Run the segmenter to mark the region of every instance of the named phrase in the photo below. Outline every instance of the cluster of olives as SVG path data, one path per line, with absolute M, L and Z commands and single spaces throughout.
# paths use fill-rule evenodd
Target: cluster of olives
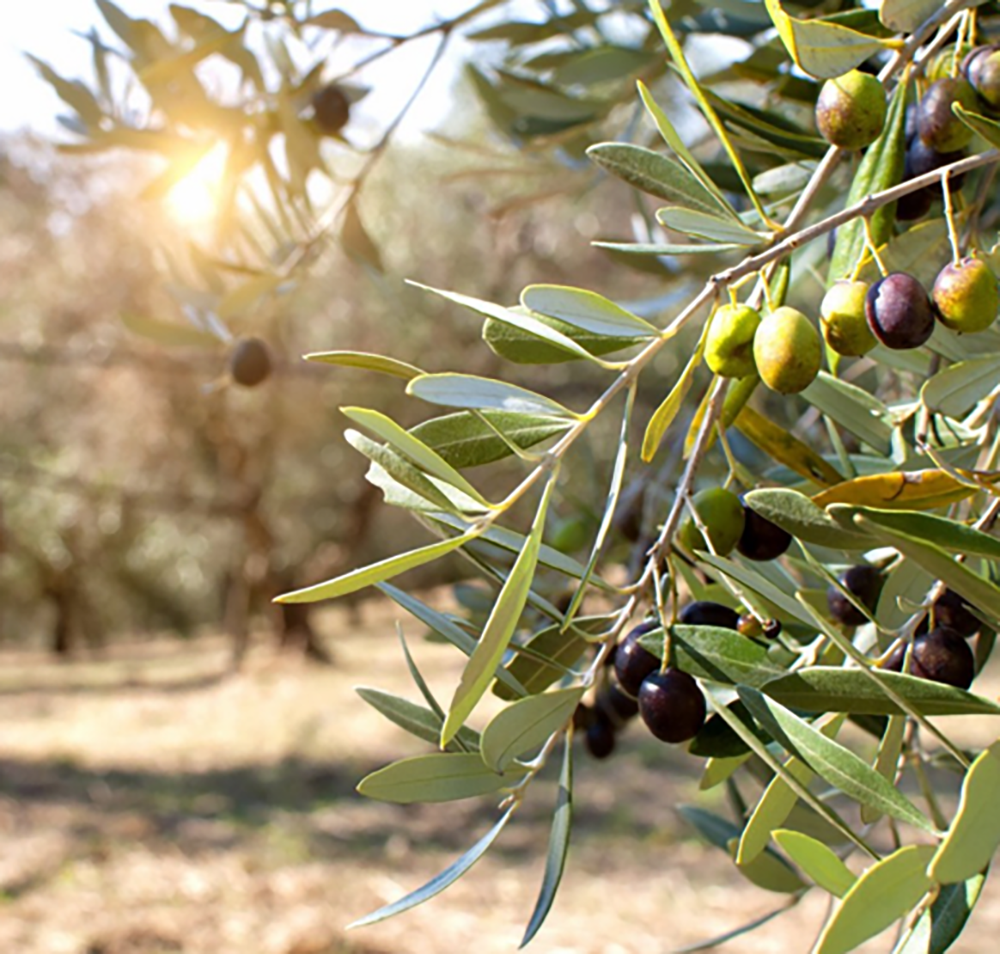
M 784 395 L 805 390 L 819 372 L 822 358 L 822 347 L 818 332 L 814 325 L 802 312 L 787 306 L 778 307 L 763 316 L 755 309 L 745 304 L 732 304 L 719 307 L 712 316 L 705 343 L 705 360 L 710 369 L 719 376 L 741 378 L 756 372 L 767 387 Z
M 942 267 L 936 278 L 930 296 L 915 276 L 902 272 L 892 272 L 870 285 L 860 281 L 839 280 L 828 290 L 821 304 L 821 321 L 825 339 L 833 351 L 846 356 L 861 356 L 880 342 L 890 349 L 903 350 L 919 347 L 929 339 L 934 330 L 935 318 L 948 328 L 959 333 L 972 333 L 985 330 L 993 323 L 1000 308 L 1000 289 L 991 268 L 981 259 L 966 257 Z
M 918 101 L 907 108 L 905 129 L 906 147 L 904 181 L 932 172 L 961 159 L 972 138 L 972 131 L 952 112 L 954 103 L 975 112 L 1000 109 L 1000 48 L 994 45 L 977 47 L 964 57 L 959 76 L 939 76 L 928 86 Z M 842 76 L 825 81 L 817 100 L 815 113 L 818 131 L 832 145 L 851 150 L 863 149 L 875 141 L 882 131 L 887 113 L 887 101 L 884 88 L 876 77 L 853 69 Z M 908 221 L 920 218 L 930 210 L 933 201 L 941 197 L 941 186 L 936 184 L 904 196 L 897 204 L 896 217 Z M 961 188 L 962 176 L 949 179 L 949 191 Z
M 607 659 L 614 676 L 607 679 L 597 694 L 593 706 L 580 705 L 575 716 L 576 725 L 585 730 L 585 747 L 593 757 L 603 759 L 610 755 L 615 746 L 616 733 L 637 714 L 652 734 L 661 741 L 673 744 L 689 741 L 701 730 L 706 718 L 706 702 L 696 680 L 681 669 L 662 666 L 661 660 L 641 645 L 639 638 L 659 626 L 659 621 L 647 620 L 631 630 Z M 735 610 L 712 601 L 695 601 L 685 606 L 677 617 L 681 625 L 721 627 L 738 631 L 740 618 Z
M 723 488 L 708 488 L 695 494 L 692 499 L 692 506 L 705 530 L 715 554 L 726 556 L 735 549 L 746 558 L 757 561 L 773 560 L 785 553 L 791 542 L 791 535 L 741 502 L 737 495 Z M 678 531 L 678 540 L 689 550 L 707 550 L 708 546 L 704 536 L 692 518 L 688 518 Z
M 981 624 L 966 601 L 951 589 L 946 589 L 936 600 L 915 633 L 912 645 L 909 671 L 911 675 L 968 690 L 975 676 L 975 657 L 967 641 L 979 631 Z M 885 579 L 876 567 L 865 564 L 851 567 L 839 577 L 840 584 L 858 603 L 873 612 Z M 840 588 L 831 585 L 827 593 L 829 611 L 835 620 L 846 626 L 858 626 L 868 621 L 866 615 L 846 597 Z M 906 646 L 901 644 L 883 663 L 883 668 L 902 672 Z
M 937 78 L 927 89 L 919 101 L 908 108 L 906 120 L 907 149 L 905 179 L 928 173 L 963 158 L 964 150 L 972 139 L 972 131 L 953 114 L 952 107 L 956 102 L 965 109 L 978 112 L 992 112 L 1000 108 L 1000 50 L 996 45 L 976 47 L 963 58 L 959 76 Z M 940 186 L 936 184 L 899 200 L 896 217 L 903 220 L 918 219 L 928 212 L 934 199 L 942 197 Z M 962 176 L 949 179 L 949 191 L 961 188 Z
M 967 109 L 976 110 L 980 108 L 976 91 L 964 76 L 941 78 L 932 83 L 918 102 L 908 107 L 906 118 L 906 150 L 904 180 L 927 174 L 963 158 L 965 148 L 971 140 L 972 132 L 951 110 L 955 102 Z M 919 219 L 929 211 L 934 200 L 942 197 L 940 184 L 935 184 L 909 194 L 897 203 L 896 217 L 904 222 Z M 956 176 L 948 180 L 949 191 L 954 192 L 962 186 L 963 176 Z

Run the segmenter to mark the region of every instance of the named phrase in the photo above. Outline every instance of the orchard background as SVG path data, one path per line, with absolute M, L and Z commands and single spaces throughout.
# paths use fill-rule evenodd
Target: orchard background
M 988 870 L 1000 833 L 992 803 L 1000 776 L 992 650 L 1000 614 L 996 501 L 1000 351 L 995 169 L 1000 157 L 1000 9 L 977 2 L 534 2 L 378 5 L 252 0 L 165 5 L 95 1 L 91 25 L 73 35 L 88 59 L 79 73 L 28 49 L 34 83 L 59 101 L 57 135 L 6 134 L 1 149 L 4 446 L 0 447 L 0 701 L 9 727 L 0 754 L 2 941 L 9 950 L 354 952 L 542 949 L 551 951 L 794 950 L 993 951 L 997 917 Z

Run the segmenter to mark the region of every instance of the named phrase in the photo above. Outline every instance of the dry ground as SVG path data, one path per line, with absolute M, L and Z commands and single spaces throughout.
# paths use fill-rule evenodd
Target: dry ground
M 421 746 L 376 716 L 351 690 L 362 683 L 412 695 L 386 606 L 365 604 L 361 626 L 334 609 L 322 620 L 339 663 L 333 670 L 308 666 L 258 648 L 243 676 L 225 679 L 226 645 L 219 639 L 155 642 L 114 650 L 103 660 L 60 665 L 41 655 L 7 651 L 0 658 L 0 952 L 15 954 L 481 954 L 515 951 L 538 889 L 554 788 L 544 781 L 476 870 L 432 902 L 382 925 L 345 934 L 344 924 L 429 879 L 489 827 L 496 809 L 489 799 L 438 806 L 393 806 L 368 802 L 353 792 L 364 773 Z M 532 948 L 538 954 L 659 954 L 706 938 L 773 909 L 782 899 L 745 884 L 720 852 L 704 848 L 674 810 L 679 802 L 719 805 L 719 795 L 698 796 L 696 760 L 657 743 L 636 726 L 606 764 L 577 759 L 576 824 L 567 873 L 554 909 Z M 808 897 L 799 907 L 725 949 L 740 953 L 808 951 L 825 909 L 820 897 Z M 995 954 L 1000 948 L 1000 891 L 995 880 L 976 913 L 974 927 L 953 950 L 961 954 Z M 445 699 L 454 685 L 460 662 L 453 650 L 417 641 L 414 648 L 429 680 Z M 981 739 L 990 739 L 990 725 L 973 727 Z M 888 951 L 888 938 L 864 950 Z

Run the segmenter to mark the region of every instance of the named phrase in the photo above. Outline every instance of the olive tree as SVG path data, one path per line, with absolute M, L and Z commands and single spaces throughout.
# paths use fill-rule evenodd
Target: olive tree
M 473 81 L 496 126 L 528 152 L 555 154 L 573 171 L 584 158 L 635 190 L 633 241 L 607 241 L 610 252 L 671 270 L 684 298 L 642 316 L 589 288 L 530 284 L 515 305 L 493 303 L 458 290 L 424 290 L 482 318 L 485 344 L 510 363 L 548 367 L 579 361 L 605 377 L 578 407 L 510 379 L 423 368 L 413 361 L 347 350 L 313 356 L 393 380 L 431 416 L 408 429 L 376 408 L 346 406 L 347 442 L 370 461 L 368 480 L 424 526 L 432 542 L 279 597 L 283 605 L 331 599 L 374 585 L 467 658 L 450 700 L 435 699 L 403 644 L 422 703 L 369 688 L 361 698 L 433 750 L 389 765 L 360 781 L 361 794 L 399 804 L 495 796 L 498 819 L 454 864 L 421 888 L 356 922 L 368 925 L 427 901 L 466 873 L 516 818 L 537 777 L 552 771 L 560 778 L 542 884 L 524 939 L 532 939 L 552 906 L 565 864 L 572 825 L 574 736 L 596 758 L 609 757 L 624 723 L 637 715 L 654 735 L 704 761 L 702 789 L 726 786 L 737 809 L 729 818 L 692 806 L 685 815 L 752 882 L 797 900 L 815 890 L 834 900 L 814 951 L 845 953 L 899 921 L 898 954 L 945 950 L 959 937 L 982 888 L 1000 833 L 991 799 L 1000 779 L 1000 748 L 971 751 L 939 727 L 939 715 L 996 716 L 1000 705 L 970 689 L 992 648 L 1000 614 L 995 523 L 1000 373 L 994 173 L 1000 154 L 1000 53 L 990 43 L 995 6 L 966 1 L 884 0 L 877 10 L 846 3 L 677 2 L 552 8 L 544 23 L 494 19 L 471 37 L 507 41 L 503 61 L 473 70 Z M 598 440 L 613 462 L 587 553 L 580 561 L 552 546 L 551 502 Z M 490 610 L 472 622 L 442 611 L 389 581 L 449 554 L 462 555 L 491 586 Z M 280 95 L 258 131 L 282 122 L 293 182 L 297 128 Z M 930 763 L 951 768 L 961 792 L 955 810 L 927 780 Z M 348 188 L 341 236 L 372 254 L 355 213 L 356 181 Z M 500 493 L 484 491 L 488 466 L 512 460 L 522 468 Z M 616 535 L 635 538 L 639 551 L 625 580 L 612 559 Z M 311 18 L 313 25 L 351 33 L 358 25 L 334 10 Z M 496 6 L 484 2 L 438 30 L 442 38 Z M 654 413 L 639 415 L 636 394 L 652 386 L 662 390 Z M 506 704 L 484 725 L 475 716 L 488 692 Z M 288 274 L 280 269 L 250 279 L 269 295 Z M 730 39 L 725 62 L 704 55 L 719 33 Z M 306 263 L 315 243 L 300 239 L 286 264 Z M 572 598 L 553 600 L 552 578 L 570 582 Z M 651 380 L 672 355 L 678 368 L 669 381 Z M 616 141 L 594 142 L 602 123 L 617 128 Z M 765 780 L 760 796 L 746 801 L 750 776 Z M 646 493 L 624 494 L 629 475 Z

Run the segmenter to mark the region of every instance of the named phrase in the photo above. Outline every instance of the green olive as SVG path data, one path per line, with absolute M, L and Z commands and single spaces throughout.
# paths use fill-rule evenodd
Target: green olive
M 735 494 L 723 488 L 709 488 L 696 493 L 690 502 L 707 532 L 714 551 L 720 555 L 727 555 L 733 550 L 743 534 L 745 515 L 742 503 Z M 708 549 L 704 537 L 692 518 L 688 518 L 681 527 L 678 536 L 679 541 L 690 551 Z
M 796 393 L 804 389 L 815 379 L 821 365 L 822 348 L 819 334 L 812 322 L 801 312 L 793 308 L 782 306 L 765 316 L 757 330 L 754 340 L 754 356 L 760 378 L 771 389 L 785 394 Z
M 816 106 L 816 121 L 820 134 L 830 143 L 841 148 L 854 150 L 866 147 L 877 139 L 883 128 L 887 112 L 887 102 L 884 88 L 877 78 L 857 70 L 852 70 L 839 77 L 827 80 L 821 89 Z
M 743 304 L 723 305 L 715 311 L 708 330 L 704 354 L 706 364 L 714 373 L 724 377 L 741 378 L 753 373 L 755 369 L 753 354 L 753 338 L 761 319 L 760 315 L 755 309 Z
M 832 350 L 843 356 L 861 356 L 874 348 L 877 342 L 868 325 L 865 309 L 865 301 L 870 287 L 866 282 L 839 280 L 829 289 L 823 299 L 820 308 L 821 324 L 825 340 Z

